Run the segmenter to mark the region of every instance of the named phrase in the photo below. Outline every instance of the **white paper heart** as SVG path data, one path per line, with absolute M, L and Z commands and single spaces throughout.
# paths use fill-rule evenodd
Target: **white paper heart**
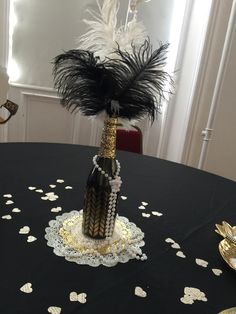
M 150 214 L 146 213 L 142 213 L 142 216 L 146 218 L 149 218 L 150 216 Z
M 61 307 L 51 306 L 48 308 L 48 312 L 51 314 L 60 314 L 61 312 L 61 308 L 59 308 Z
M 25 226 L 23 227 L 19 230 L 19 234 L 28 234 L 30 231 L 30 227 L 29 226 Z
M 142 205 L 137 208 L 141 209 L 147 209 Z
M 38 189 L 34 191 L 38 193 L 43 193 L 43 190 L 42 189 Z
M 10 215 L 5 215 L 0 218 L 7 220 L 11 220 L 12 218 L 12 216 Z
M 70 190 L 68 189 L 73 189 L 73 187 L 71 186 L 66 186 L 65 189 Z
M 37 187 L 29 186 L 28 189 L 31 190 L 35 190 L 36 188 Z
M 135 288 L 134 294 L 139 297 L 144 297 L 142 298 L 147 297 L 147 295 L 146 291 L 144 291 L 141 287 L 137 286 Z
M 57 186 L 53 184 L 50 184 L 49 187 L 54 188 Z
M 30 235 L 29 237 L 28 235 L 27 242 L 31 243 L 29 242 L 33 242 L 37 240 L 37 238 L 33 236 Z
M 170 243 L 175 243 L 175 241 L 173 239 L 169 238 L 165 239 L 165 242 Z
M 54 207 L 56 208 L 52 208 L 51 211 L 52 212 L 59 212 L 63 209 L 60 207 Z
M 126 200 L 127 198 L 127 196 L 121 196 L 122 201 L 123 200 Z
M 63 179 L 57 179 L 56 182 L 61 183 L 65 182 L 64 181 Z
M 201 266 L 206 268 L 208 266 L 208 262 L 204 260 L 197 258 L 196 257 L 195 261 L 197 265 Z
M 148 203 L 143 201 L 142 204 L 143 206 L 147 206 L 148 204 Z
M 152 214 L 156 216 L 162 216 L 163 214 L 157 211 L 152 211 Z
M 8 205 L 15 203 L 11 200 L 7 200 L 5 204 Z
M 18 208 L 14 208 L 12 211 L 12 212 L 17 213 L 21 212 L 22 211 Z
M 170 246 L 175 249 L 180 249 L 180 245 L 179 244 L 175 242 L 176 243 L 174 243 Z
M 10 194 L 4 194 L 3 197 L 8 198 L 12 198 L 12 195 Z
M 70 299 L 70 301 L 74 302 L 78 302 L 83 303 L 83 304 L 87 302 L 86 298 L 87 296 L 87 294 L 85 293 L 81 293 L 77 294 L 76 292 L 71 292 L 69 297 Z
M 20 289 L 22 292 L 27 293 L 32 293 L 33 290 L 32 285 L 31 283 L 27 283 L 23 285 Z
M 186 257 L 182 251 L 178 251 L 176 254 L 177 256 L 182 258 L 186 258 Z
M 200 289 L 192 287 L 185 287 L 184 290 L 184 298 L 188 297 L 192 299 L 193 301 L 197 300 L 201 301 L 206 302 L 207 300 L 205 293 L 200 290 Z
M 222 270 L 213 268 L 212 271 L 216 276 L 220 276 L 222 274 Z

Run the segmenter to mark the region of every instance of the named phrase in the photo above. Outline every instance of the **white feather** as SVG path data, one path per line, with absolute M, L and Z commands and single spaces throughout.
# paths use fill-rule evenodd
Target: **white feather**
M 126 28 L 124 25 L 117 27 L 117 15 L 119 8 L 120 4 L 118 0 L 104 0 L 102 6 L 100 4 L 98 0 L 97 1 L 99 11 L 88 10 L 88 12 L 93 19 L 84 19 L 84 21 L 88 27 L 88 31 L 79 38 L 79 49 L 82 49 L 94 51 L 96 55 L 103 59 L 107 56 L 111 57 L 118 44 L 121 50 L 131 51 L 131 45 L 132 43 L 137 46 L 143 44 L 147 34 L 143 23 L 136 20 L 136 14 L 134 14 L 132 20 L 128 24 Z

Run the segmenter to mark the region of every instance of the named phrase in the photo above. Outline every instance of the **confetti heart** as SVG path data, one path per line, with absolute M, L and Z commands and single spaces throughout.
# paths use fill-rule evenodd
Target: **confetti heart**
M 204 260 L 196 258 L 195 261 L 197 265 L 201 266 L 206 268 L 208 266 L 208 262 Z
M 19 230 L 19 234 L 28 234 L 30 231 L 30 227 L 29 226 L 25 226 L 23 227 Z
M 147 206 L 149 204 L 146 202 L 142 202 L 143 207 L 144 206 Z
M 141 298 L 147 297 L 147 294 L 141 287 L 137 286 L 135 288 L 134 294 L 139 297 L 143 297 Z
M 54 188 L 56 187 L 56 185 L 50 184 L 49 187 Z
M 7 200 L 5 204 L 8 205 L 15 203 L 11 200 L 8 200 L 8 202 Z
M 43 193 L 43 190 L 42 189 L 38 189 L 34 191 L 38 193 Z
M 83 304 L 87 302 L 86 298 L 87 296 L 87 294 L 85 293 L 81 293 L 77 294 L 76 292 L 71 292 L 70 295 L 70 301 L 73 302 L 78 302 L 83 303 Z
M 10 194 L 4 194 L 3 197 L 8 198 L 12 198 L 12 195 Z
M 27 283 L 23 285 L 20 289 L 22 292 L 27 293 L 32 293 L 33 290 L 32 285 L 31 283 Z
M 142 213 L 142 216 L 146 218 L 149 218 L 150 216 L 151 215 L 147 213 L 146 215 L 146 213 Z
M 127 196 L 121 196 L 122 201 L 123 200 L 126 200 L 127 198 Z
M 184 290 L 184 298 L 190 297 L 193 301 L 197 300 L 206 302 L 207 300 L 207 299 L 204 292 L 203 293 L 200 289 L 192 287 L 185 287 Z
M 12 218 L 12 216 L 10 215 L 6 215 L 2 216 L 2 219 L 9 220 L 13 219 Z
M 31 243 L 29 242 L 33 242 L 37 240 L 37 238 L 33 236 L 30 235 L 29 237 L 28 235 L 27 242 Z
M 65 182 L 64 181 L 63 179 L 57 179 L 56 182 L 61 183 Z
M 216 276 L 220 276 L 222 274 L 222 270 L 218 269 L 212 269 L 212 271 Z
M 63 209 L 60 207 L 54 207 L 56 208 L 52 208 L 51 211 L 52 212 L 59 212 Z
M 59 308 L 61 307 L 51 306 L 48 308 L 48 312 L 51 314 L 60 314 L 61 312 L 61 308 Z
M 180 245 L 178 243 L 174 243 L 170 246 L 175 249 L 180 249 Z
M 173 239 L 169 238 L 165 239 L 165 242 L 170 243 L 175 243 L 175 241 Z
M 177 256 L 182 258 L 186 258 L 186 257 L 182 251 L 178 251 L 176 254 Z
M 70 190 L 68 189 L 73 189 L 73 187 L 71 186 L 66 186 L 65 189 Z
M 140 209 L 147 209 L 145 207 L 141 205 L 142 206 L 137 207 Z
M 29 186 L 28 189 L 31 190 L 35 190 L 36 188 L 37 187 Z
M 152 211 L 152 214 L 156 216 L 162 216 L 163 214 L 157 211 Z
M 17 213 L 21 212 L 22 211 L 18 208 L 14 208 L 12 211 L 12 212 Z

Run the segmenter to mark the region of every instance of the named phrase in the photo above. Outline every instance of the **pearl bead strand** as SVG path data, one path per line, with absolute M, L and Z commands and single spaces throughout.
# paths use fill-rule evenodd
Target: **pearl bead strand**
M 93 163 L 96 169 L 103 175 L 107 178 L 111 187 L 111 192 L 109 197 L 109 201 L 108 212 L 106 220 L 105 234 L 106 238 L 111 238 L 113 232 L 115 221 L 115 215 L 118 192 L 120 191 L 120 187 L 122 183 L 121 179 L 119 175 L 120 171 L 120 164 L 118 160 L 116 160 L 116 164 L 117 168 L 116 172 L 113 178 L 100 167 L 97 162 L 97 156 L 96 154 L 93 158 Z

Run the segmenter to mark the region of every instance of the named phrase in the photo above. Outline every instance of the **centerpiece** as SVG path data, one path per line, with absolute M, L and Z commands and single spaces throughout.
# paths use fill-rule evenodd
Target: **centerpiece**
M 59 250 L 68 259 L 73 261 L 75 254 L 77 263 L 87 263 L 94 266 L 94 256 L 99 256 L 99 263 L 110 266 L 119 262 L 125 262 L 131 258 L 146 259 L 146 255 L 142 253 L 140 247 L 144 245 L 142 231 L 126 219 L 117 215 L 117 208 L 118 198 L 122 181 L 120 177 L 120 164 L 116 157 L 116 131 L 118 120 L 126 121 L 128 124 L 147 117 L 153 122 L 157 116 L 163 99 L 165 95 L 165 88 L 171 81 L 171 77 L 164 69 L 168 44 L 160 44 L 159 48 L 154 50 L 142 24 L 137 21 L 137 12 L 136 7 L 138 1 L 129 2 L 128 17 L 131 11 L 132 19 L 123 26 L 117 28 L 117 14 L 119 6 L 118 0 L 105 0 L 102 6 L 99 5 L 99 13 L 90 12 L 95 20 L 85 20 L 89 27 L 89 31 L 80 38 L 80 47 L 63 53 L 55 57 L 53 64 L 53 73 L 55 86 L 60 96 L 62 105 L 71 112 L 79 111 L 84 115 L 90 117 L 103 117 L 104 125 L 99 152 L 93 159 L 93 167 L 88 177 L 84 201 L 83 211 L 64 217 L 59 224 L 54 225 L 53 236 L 59 233 L 63 240 Z M 75 250 L 73 257 L 64 252 L 65 245 Z M 78 261 L 78 253 L 84 252 L 83 259 Z M 106 258 L 112 255 L 111 264 Z M 53 246 L 53 241 L 49 241 L 49 245 Z

